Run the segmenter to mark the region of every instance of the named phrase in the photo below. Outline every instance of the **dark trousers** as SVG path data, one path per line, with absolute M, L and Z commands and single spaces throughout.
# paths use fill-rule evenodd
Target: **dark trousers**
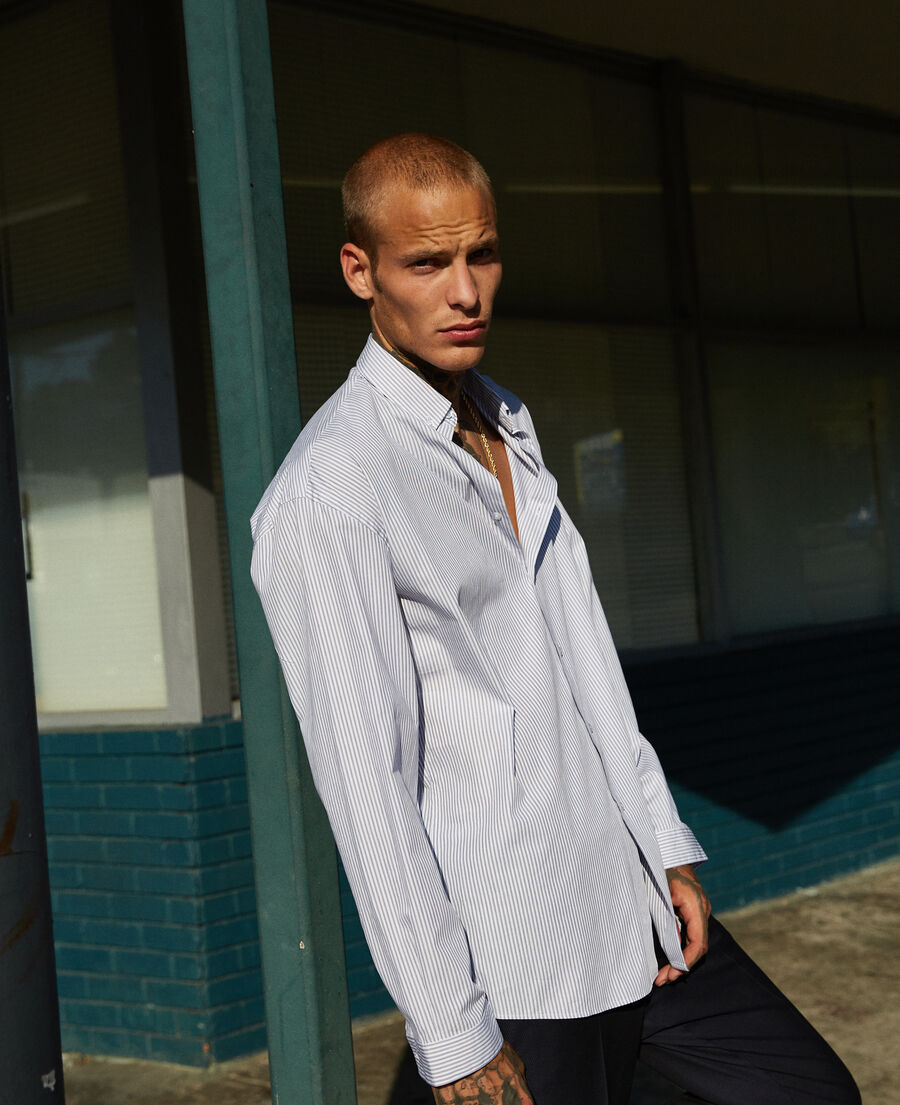
M 547 1021 L 523 1020 L 499 1022 L 505 1037 L 522 1057 L 535 1105 L 628 1105 L 637 1059 L 675 1084 L 671 1096 L 656 1101 L 701 1102 L 710 1105 L 860 1105 L 860 1096 L 850 1074 L 824 1040 L 713 918 L 710 923 L 710 953 L 686 976 L 654 991 L 646 1000 L 585 1019 Z

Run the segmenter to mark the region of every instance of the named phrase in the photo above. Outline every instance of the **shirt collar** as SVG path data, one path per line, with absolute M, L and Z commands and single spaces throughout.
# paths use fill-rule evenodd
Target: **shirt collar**
M 427 423 L 436 429 L 447 421 L 452 429 L 456 422 L 456 414 L 450 401 L 443 396 L 386 350 L 370 335 L 357 363 L 357 368 L 375 389 L 397 405 L 411 417 Z
M 476 371 L 471 371 L 466 381 L 466 388 L 479 404 L 495 425 L 499 426 L 513 436 L 527 436 L 526 432 L 515 418 L 504 396 L 505 392 L 491 379 Z
M 370 333 L 356 366 L 374 388 L 398 406 L 408 415 L 438 429 L 444 426 L 449 437 L 458 420 L 451 402 L 389 352 Z M 489 378 L 474 370 L 470 370 L 464 385 L 491 420 L 512 436 L 527 439 L 529 435 L 516 418 L 504 397 L 504 390 Z

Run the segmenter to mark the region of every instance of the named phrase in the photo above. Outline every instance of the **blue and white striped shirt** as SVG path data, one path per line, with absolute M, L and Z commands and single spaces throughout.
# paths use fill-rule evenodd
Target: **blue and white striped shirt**
M 672 964 L 684 966 L 663 868 L 706 858 L 690 830 L 680 821 L 654 750 L 640 734 L 579 534 L 558 499 L 555 480 L 545 468 L 529 415 L 517 398 L 471 371 L 465 389 L 503 437 L 510 461 L 519 529 L 517 541 L 497 480 L 452 440 L 456 417 L 450 402 L 370 339 L 346 382 L 306 425 L 253 515 L 253 573 L 303 733 L 316 786 L 325 804 L 376 966 L 407 1022 L 407 1032 L 422 1076 L 434 1085 L 452 1081 L 484 1065 L 502 1046 L 497 1018 L 572 1018 L 623 1005 L 648 993 L 656 971 L 652 924 Z

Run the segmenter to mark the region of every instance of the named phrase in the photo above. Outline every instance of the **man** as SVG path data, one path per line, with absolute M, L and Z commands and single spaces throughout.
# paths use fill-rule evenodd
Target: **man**
M 372 335 L 347 381 L 307 424 L 253 516 L 253 573 L 376 966 L 406 1020 L 411 1048 L 437 1102 L 486 1105 L 626 1105 L 637 1054 L 707 1101 L 729 1103 L 859 1102 L 858 1094 L 841 1062 L 715 923 L 692 865 L 706 856 L 677 813 L 654 751 L 640 734 L 580 538 L 559 501 L 527 411 L 517 398 L 478 374 L 501 272 L 494 201 L 487 175 L 475 159 L 452 142 L 423 135 L 402 135 L 379 142 L 354 163 L 342 187 L 349 240 L 340 253 L 345 281 L 370 311 Z

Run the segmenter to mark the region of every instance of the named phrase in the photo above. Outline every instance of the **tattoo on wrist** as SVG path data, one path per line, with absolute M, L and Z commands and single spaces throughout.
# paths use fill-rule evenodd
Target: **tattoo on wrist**
M 524 1082 L 524 1066 L 519 1056 L 507 1042 L 493 1060 L 478 1071 L 451 1084 L 432 1088 L 437 1105 L 533 1105 Z

